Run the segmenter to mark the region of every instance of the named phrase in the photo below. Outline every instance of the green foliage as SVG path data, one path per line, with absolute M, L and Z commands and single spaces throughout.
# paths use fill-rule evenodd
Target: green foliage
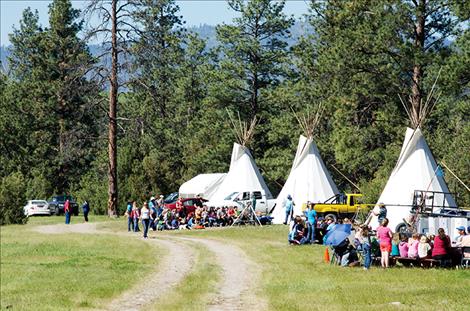
M 27 218 L 24 213 L 23 207 L 26 202 L 26 185 L 24 177 L 21 172 L 16 172 L 1 178 L 0 195 L 0 225 L 11 224 L 23 224 L 27 222 Z
M 206 41 L 185 30 L 177 2 L 170 0 L 139 0 L 130 2 L 129 18 L 135 31 L 129 34 L 132 44 L 123 47 L 132 55 L 120 69 L 129 71 L 129 80 L 118 104 L 118 170 L 121 211 L 127 200 L 143 201 L 152 195 L 177 191 L 180 184 L 200 173 L 227 172 L 234 135 L 226 110 L 247 120 L 255 116 L 261 119 L 249 146 L 273 194 L 280 189 L 288 175 L 301 130 L 292 112 L 303 113 L 323 107 L 322 119 L 313 136 L 325 162 L 341 191 L 355 190 L 332 166 L 336 167 L 362 188 L 367 202 L 374 202 L 381 192 L 398 157 L 408 119 L 398 95 L 406 101 L 413 92 L 415 67 L 423 72 L 417 84 L 420 96 L 425 99 L 440 72 L 437 88 L 438 101 L 422 128 L 437 161 L 443 160 L 463 180 L 470 175 L 469 149 L 470 137 L 469 119 L 470 43 L 467 3 L 429 0 L 423 8 L 406 0 L 354 1 L 312 1 L 308 20 L 313 30 L 289 49 L 287 44 L 293 19 L 283 13 L 285 2 L 262 0 L 228 0 L 229 8 L 238 14 L 231 24 L 221 24 L 216 27 L 218 46 L 208 50 Z M 107 172 L 106 115 L 99 110 L 107 95 L 98 93 L 103 86 L 86 74 L 95 61 L 79 34 L 83 30 L 78 11 L 73 9 L 69 0 L 54 0 L 49 9 L 49 28 L 40 27 L 38 14 L 28 9 L 9 39 L 12 43 L 8 74 L 0 73 L 0 132 L 8 135 L 0 135 L 0 177 L 13 184 L 13 176 L 22 176 L 24 187 L 21 198 L 48 197 L 55 193 L 70 191 L 82 201 L 87 199 L 95 213 L 105 213 L 107 203 Z M 470 195 L 450 173 L 445 176 L 450 189 L 460 194 L 460 205 L 470 206 Z M 424 33 L 424 45 L 417 44 L 415 26 L 423 12 L 427 12 Z
M 82 28 L 82 22 L 76 22 L 80 12 L 72 8 L 70 0 L 55 0 L 49 7 L 49 28 L 43 30 L 38 24 L 38 15 L 26 8 L 19 29 L 15 29 L 10 38 L 12 45 L 9 61 L 11 65 L 10 79 L 6 80 L 2 94 L 2 116 L 0 120 L 0 128 L 11 135 L 1 144 L 7 151 L 0 157 L 5 166 L 0 170 L 3 177 L 16 170 L 22 172 L 28 185 L 28 197 L 48 197 L 56 193 L 70 192 L 72 185 L 79 182 L 82 171 L 88 167 L 95 155 L 95 142 L 98 135 L 98 127 L 101 123 L 94 101 L 97 97 L 98 85 L 85 77 L 94 61 L 90 54 L 86 45 L 78 36 Z
M 222 24 L 216 28 L 217 38 L 220 43 L 220 52 L 223 56 L 219 63 L 220 71 L 218 93 L 215 95 L 219 102 L 219 107 L 232 106 L 252 118 L 268 104 L 262 101 L 262 90 L 277 85 L 285 72 L 284 67 L 288 57 L 287 44 L 283 38 L 289 35 L 288 29 L 293 23 L 293 19 L 287 16 L 282 12 L 285 5 L 285 1 L 254 0 L 248 1 L 232 0 L 227 2 L 230 8 L 242 16 L 233 19 L 233 25 Z

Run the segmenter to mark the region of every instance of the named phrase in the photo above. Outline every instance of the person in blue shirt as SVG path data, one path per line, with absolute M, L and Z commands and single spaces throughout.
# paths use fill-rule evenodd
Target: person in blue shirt
M 293 219 L 293 216 L 292 218 L 294 203 L 290 194 L 289 194 L 284 202 L 285 214 L 285 220 L 284 224 L 286 225 L 289 223 L 287 222 Z
M 313 244 L 315 240 L 315 231 L 317 214 L 315 210 L 314 209 L 314 204 L 310 202 L 307 202 L 307 208 L 305 212 L 307 219 L 308 233 L 309 231 L 308 242 L 312 244 Z
M 132 201 L 130 201 L 127 203 L 126 212 L 127 218 L 128 232 L 133 231 L 134 231 L 134 225 L 132 215 Z

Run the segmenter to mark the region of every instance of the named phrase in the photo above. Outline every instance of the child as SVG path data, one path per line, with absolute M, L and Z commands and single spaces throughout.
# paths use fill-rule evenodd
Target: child
M 418 244 L 418 257 L 421 259 L 425 259 L 429 257 L 429 255 L 428 254 L 431 249 L 431 247 L 426 236 L 424 235 L 422 235 Z
M 399 233 L 394 233 L 392 237 L 392 248 L 391 255 L 392 257 L 396 257 L 400 256 L 399 245 L 400 242 Z
M 407 240 L 408 240 L 407 236 L 404 234 L 402 234 L 401 237 L 399 244 L 399 247 L 400 257 L 405 258 L 409 257 L 408 256 L 408 244 Z
M 364 225 L 361 229 L 360 237 L 359 240 L 361 244 L 360 243 L 363 252 L 364 258 L 364 270 L 368 270 L 371 264 L 372 259 L 371 254 L 371 242 L 370 240 L 368 226 Z
M 418 256 L 418 252 L 419 236 L 417 233 L 414 233 L 408 243 L 408 257 L 411 258 L 415 258 Z

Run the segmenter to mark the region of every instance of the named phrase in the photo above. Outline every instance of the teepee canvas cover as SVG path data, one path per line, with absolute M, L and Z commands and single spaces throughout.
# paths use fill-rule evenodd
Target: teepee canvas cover
M 237 143 L 234 143 L 229 171 L 215 193 L 212 195 L 211 200 L 222 200 L 230 194 L 234 192 L 255 191 L 259 191 L 263 190 L 265 192 L 267 199 L 271 199 L 272 195 L 265 182 L 248 148 Z
M 436 174 L 438 167 L 421 131 L 419 127 L 415 130 L 407 128 L 404 142 L 400 154 L 399 158 L 377 203 L 384 203 L 387 208 L 387 217 L 389 220 L 389 226 L 394 232 L 397 225 L 403 222 L 403 218 L 405 218 L 409 215 L 415 190 L 433 191 L 440 192 L 449 192 L 448 188 L 443 178 L 440 174 Z M 440 198 L 433 198 L 445 206 L 456 207 L 456 203 L 451 195 L 440 195 Z M 374 227 L 378 225 L 377 217 L 373 217 L 372 224 Z
M 308 139 L 301 134 L 293 164 L 287 180 L 277 198 L 275 209 L 272 214 L 274 218 L 273 222 L 279 224 L 285 220 L 285 212 L 283 204 L 289 194 L 291 195 L 295 204 L 294 215 L 300 215 L 303 204 L 309 201 L 316 203 L 325 201 L 339 192 L 326 167 L 320 155 L 318 148 L 312 139 Z
M 216 191 L 222 182 L 226 174 L 224 173 L 214 173 L 210 174 L 200 174 L 187 181 L 180 186 L 179 191 L 179 195 L 184 198 L 193 198 L 197 195 L 201 195 L 205 199 L 209 200 Z

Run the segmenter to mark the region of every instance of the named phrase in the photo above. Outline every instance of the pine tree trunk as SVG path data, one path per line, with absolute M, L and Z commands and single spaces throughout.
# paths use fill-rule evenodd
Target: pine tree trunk
M 117 100 L 118 87 L 117 80 L 117 68 L 118 64 L 117 43 L 117 0 L 113 0 L 112 3 L 111 13 L 112 29 L 111 47 L 112 51 L 112 64 L 110 80 L 109 114 L 108 151 L 109 160 L 108 169 L 108 216 L 117 216 L 118 196 L 117 165 L 117 122 L 116 118 Z
M 413 80 L 411 102 L 412 106 L 412 110 L 411 112 L 413 120 L 414 126 L 418 126 L 421 117 L 420 112 L 421 104 L 423 96 L 421 87 L 423 74 L 423 70 L 422 66 L 419 62 L 414 64 L 412 80 Z M 420 0 L 416 10 L 417 14 L 417 21 L 415 27 L 415 37 L 414 44 L 417 52 L 422 52 L 424 48 L 425 36 L 425 24 L 426 4 L 426 0 Z

